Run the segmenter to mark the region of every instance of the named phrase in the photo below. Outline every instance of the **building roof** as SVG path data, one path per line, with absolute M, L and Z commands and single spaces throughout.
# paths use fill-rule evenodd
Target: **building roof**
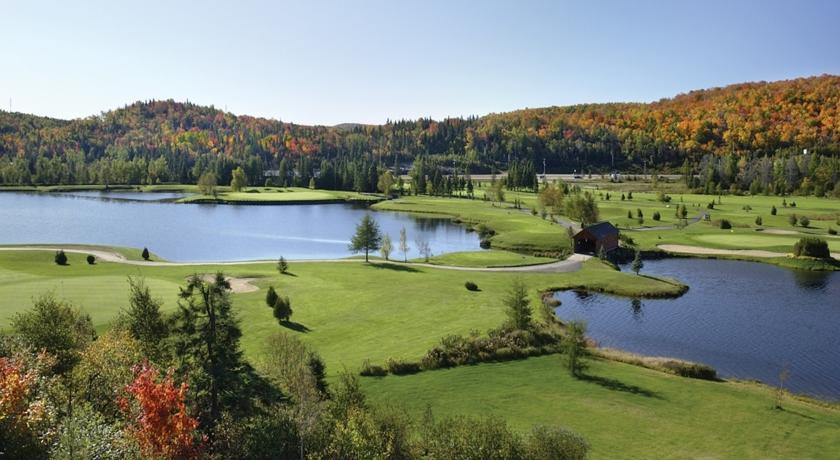
M 611 235 L 618 235 L 618 229 L 609 222 L 605 221 L 586 227 L 579 232 L 575 236 L 580 235 L 585 232 L 599 239 Z

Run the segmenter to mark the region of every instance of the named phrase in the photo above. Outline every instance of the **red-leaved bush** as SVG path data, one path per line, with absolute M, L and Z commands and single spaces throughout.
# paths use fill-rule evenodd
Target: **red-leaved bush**
M 185 404 L 188 388 L 186 383 L 176 386 L 173 379 L 171 370 L 160 380 L 158 370 L 147 363 L 134 367 L 135 379 L 125 388 L 130 397 L 120 400 L 120 407 L 130 418 L 128 430 L 137 442 L 145 457 L 173 459 L 190 459 L 199 457 L 206 439 L 197 436 L 198 420 L 189 415 Z

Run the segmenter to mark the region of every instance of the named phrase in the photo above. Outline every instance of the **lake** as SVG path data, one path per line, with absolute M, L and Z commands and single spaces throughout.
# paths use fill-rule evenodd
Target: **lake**
M 393 258 L 403 258 L 398 249 L 399 232 L 402 227 L 406 228 L 410 247 L 409 258 L 419 257 L 415 240 L 419 238 L 428 241 L 434 254 L 480 249 L 478 235 L 447 219 L 421 218 L 402 213 L 374 212 L 361 207 L 347 204 L 289 205 L 269 206 L 165 203 L 156 200 L 177 198 L 179 194 L 119 192 L 78 192 L 55 194 L 22 193 L 2 192 L 0 196 L 0 244 L 57 243 L 99 244 L 142 248 L 146 247 L 163 258 L 174 261 L 212 261 L 273 259 L 282 255 L 288 259 L 344 258 L 353 255 L 347 248 L 356 225 L 365 213 L 372 213 L 383 231 L 392 238 Z
M 583 320 L 587 322 L 589 336 L 604 346 L 621 349 L 645 355 L 676 357 L 713 366 L 721 376 L 758 380 L 775 385 L 783 368 L 788 368 L 789 376 L 786 386 L 793 391 L 840 401 L 840 272 L 816 272 L 794 271 L 766 264 L 739 261 L 673 258 L 646 262 L 642 273 L 669 276 L 690 285 L 689 292 L 676 299 L 633 299 L 607 295 L 570 291 L 558 292 L 554 296 L 563 303 L 555 311 L 563 320 Z

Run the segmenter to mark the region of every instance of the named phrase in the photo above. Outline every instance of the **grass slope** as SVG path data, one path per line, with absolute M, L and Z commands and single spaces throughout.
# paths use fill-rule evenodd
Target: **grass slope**
M 549 263 L 557 259 L 527 255 L 508 251 L 496 250 L 490 250 L 457 252 L 444 254 L 430 258 L 429 263 L 433 264 L 466 267 L 507 267 Z M 416 262 L 423 262 L 423 259 L 415 259 Z
M 591 458 L 833 458 L 840 450 L 840 409 L 820 406 L 787 398 L 784 403 L 785 410 L 773 410 L 774 398 L 771 389 L 755 384 L 693 380 L 612 361 L 590 360 L 589 379 L 570 378 L 558 354 L 512 362 L 477 365 L 399 377 L 363 378 L 363 387 L 375 402 L 405 408 L 419 418 L 428 405 L 437 416 L 461 414 L 485 415 L 494 414 L 508 420 L 514 428 L 524 431 L 536 423 L 565 426 L 583 435 L 591 445 Z
M 480 200 L 418 196 L 412 196 L 394 200 L 380 202 L 373 206 L 374 209 L 412 213 L 434 214 L 448 216 L 473 226 L 482 223 L 497 232 L 491 239 L 492 247 L 502 249 L 525 251 L 543 251 L 556 252 L 569 250 L 569 243 L 565 228 L 531 215 L 522 210 L 514 209 L 508 204 L 497 205 Z

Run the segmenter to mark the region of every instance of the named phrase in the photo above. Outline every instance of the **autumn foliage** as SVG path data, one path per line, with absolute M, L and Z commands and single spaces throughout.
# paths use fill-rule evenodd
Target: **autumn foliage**
M 135 380 L 125 388 L 130 398 L 121 400 L 121 407 L 130 419 L 129 431 L 136 440 L 145 456 L 156 458 L 177 459 L 189 459 L 198 457 L 206 440 L 197 436 L 198 421 L 188 414 L 186 403 L 188 386 L 185 382 L 178 386 L 174 383 L 171 370 L 161 379 L 157 369 L 147 363 L 135 367 Z

